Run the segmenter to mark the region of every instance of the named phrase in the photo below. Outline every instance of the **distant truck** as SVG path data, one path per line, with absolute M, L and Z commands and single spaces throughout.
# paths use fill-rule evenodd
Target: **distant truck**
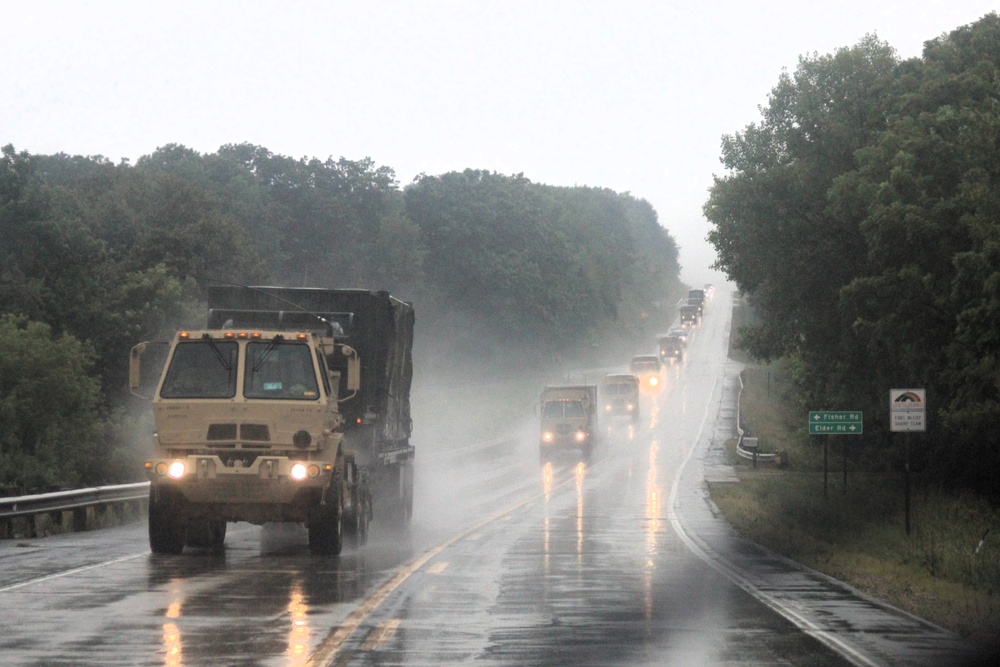
M 604 409 L 604 414 L 610 416 L 628 416 L 633 423 L 640 419 L 640 394 L 639 389 L 640 383 L 638 377 L 633 374 L 623 374 L 609 374 L 605 376 L 600 385 L 600 396 Z
M 564 386 L 548 386 L 542 392 L 540 398 L 540 454 L 543 461 L 548 460 L 554 453 L 568 450 L 580 452 L 585 459 L 589 457 L 598 434 L 598 406 L 596 385 L 566 385 Z
M 675 334 L 669 334 L 658 338 L 658 342 L 659 356 L 662 363 L 669 364 L 678 363 L 684 359 L 685 339 Z
M 701 318 L 701 314 L 698 307 L 690 305 L 686 305 L 679 308 L 679 321 L 682 328 L 689 329 L 695 327 L 700 323 Z
M 630 362 L 630 371 L 638 377 L 642 389 L 657 391 L 661 388 L 661 384 L 664 378 L 663 367 L 658 355 L 653 354 L 651 355 L 637 355 L 632 358 Z
M 222 547 L 228 522 L 301 522 L 307 527 L 310 551 L 323 555 L 339 555 L 345 535 L 362 545 L 375 514 L 403 528 L 412 514 L 414 448 L 409 444 L 414 312 L 411 305 L 380 291 L 228 286 L 209 288 L 207 328 L 176 333 L 169 343 L 166 360 L 150 397 L 156 429 L 146 471 L 150 481 L 149 542 L 153 553 L 180 553 L 185 546 Z M 142 395 L 142 359 L 151 343 L 140 343 L 131 350 L 130 385 L 133 392 Z

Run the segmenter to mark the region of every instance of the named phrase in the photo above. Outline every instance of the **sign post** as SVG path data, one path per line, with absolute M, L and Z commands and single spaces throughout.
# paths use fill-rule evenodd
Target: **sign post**
M 809 433 L 815 435 L 858 435 L 863 434 L 863 411 L 809 411 Z M 828 446 L 829 438 L 824 438 L 824 497 L 827 497 L 828 459 Z M 844 469 L 844 490 L 846 494 L 847 474 L 847 456 L 846 445 L 843 451 Z
M 910 489 L 910 432 L 926 432 L 926 389 L 890 389 L 890 433 L 903 432 L 905 440 L 904 489 L 905 520 L 905 531 L 908 536 L 911 532 Z

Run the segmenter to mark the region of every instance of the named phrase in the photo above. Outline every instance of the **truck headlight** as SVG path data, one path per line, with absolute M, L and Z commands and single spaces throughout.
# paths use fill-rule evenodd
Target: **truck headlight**
M 175 460 L 170 463 L 166 473 L 173 479 L 179 479 L 185 475 L 186 471 L 186 466 L 184 462 L 179 460 Z
M 300 463 L 296 463 L 292 465 L 289 473 L 291 478 L 297 481 L 302 481 L 307 477 L 308 473 L 306 464 Z
M 650 377 L 649 380 L 649 384 L 652 386 L 656 386 L 658 383 L 658 378 L 654 377 Z
M 554 432 L 546 431 L 541 434 L 541 438 L 543 442 L 552 442 L 554 438 Z
M 584 442 L 587 438 L 587 433 L 583 431 L 577 431 L 575 435 L 575 438 L 577 442 Z

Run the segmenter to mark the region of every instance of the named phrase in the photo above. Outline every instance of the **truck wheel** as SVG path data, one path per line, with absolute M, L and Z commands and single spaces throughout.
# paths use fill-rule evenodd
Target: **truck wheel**
M 310 552 L 315 555 L 337 556 L 341 553 L 343 544 L 343 526 L 342 521 L 343 515 L 338 493 L 334 493 L 332 502 L 316 508 L 307 526 Z
M 180 554 L 183 550 L 185 539 L 185 521 L 180 510 L 180 502 L 174 497 L 174 493 L 167 489 L 160 490 L 150 487 L 148 518 L 148 532 L 151 551 L 155 554 Z
M 187 526 L 186 537 L 186 542 L 187 546 L 199 548 L 211 548 L 216 549 L 222 547 L 225 540 L 227 525 L 226 521 L 209 519 L 199 519 L 193 521 Z

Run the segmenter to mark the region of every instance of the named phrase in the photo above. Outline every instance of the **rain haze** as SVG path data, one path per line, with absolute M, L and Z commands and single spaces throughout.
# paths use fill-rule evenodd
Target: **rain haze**
M 920 55 L 923 43 L 994 11 L 994 1 L 910 0 L 906 2 L 843 1 L 835 3 L 730 0 L 693 3 L 578 1 L 443 2 L 113 2 L 96 0 L 85 3 L 60 2 L 6 3 L 0 67 L 0 144 L 37 154 L 61 153 L 133 160 L 173 142 L 207 154 L 226 144 L 248 142 L 289 157 L 365 159 L 393 169 L 402 187 L 415 177 L 471 168 L 525 176 L 534 182 L 560 186 L 586 185 L 630 193 L 650 202 L 680 247 L 681 279 L 693 285 L 725 279 L 710 269 L 715 254 L 704 238 L 710 228 L 701 211 L 714 175 L 721 173 L 720 138 L 754 122 L 783 69 L 794 72 L 800 55 L 829 54 L 874 32 L 906 58 Z

